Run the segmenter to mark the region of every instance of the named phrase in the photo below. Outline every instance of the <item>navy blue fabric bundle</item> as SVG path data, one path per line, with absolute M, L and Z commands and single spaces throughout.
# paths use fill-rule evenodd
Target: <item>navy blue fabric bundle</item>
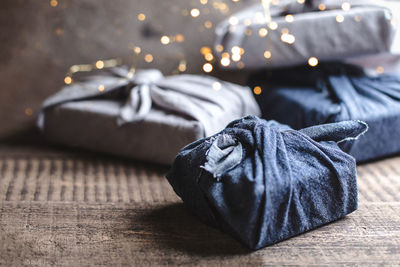
M 342 151 L 336 144 L 342 140 L 356 138 L 368 128 L 364 122 L 350 121 L 311 127 L 298 131 L 274 121 L 267 121 L 254 116 L 248 116 L 230 123 L 226 129 L 215 135 L 192 143 L 181 150 L 166 177 L 177 194 L 181 197 L 187 210 L 207 224 L 230 234 L 251 249 L 257 249 L 280 241 L 338 219 L 357 209 L 356 164 L 354 158 Z
M 308 66 L 261 72 L 256 74 L 249 78 L 249 84 L 262 87 L 262 93 L 256 97 L 262 110 L 263 118 L 276 120 L 297 129 L 319 124 L 337 122 L 347 120 L 361 120 L 367 122 L 370 128 L 364 137 L 351 143 L 347 142 L 341 143 L 341 148 L 355 157 L 358 162 L 366 161 L 394 154 L 400 152 L 400 75 L 392 75 L 367 76 L 359 67 L 337 63 L 326 63 L 314 68 Z

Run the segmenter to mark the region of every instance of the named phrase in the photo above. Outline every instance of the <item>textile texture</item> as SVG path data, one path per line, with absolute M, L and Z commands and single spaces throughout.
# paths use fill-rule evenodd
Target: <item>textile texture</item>
M 262 87 L 262 93 L 256 97 L 262 111 L 263 117 L 267 119 L 273 119 L 297 129 L 319 124 L 349 120 L 364 120 L 369 126 L 369 130 L 364 137 L 351 143 L 342 142 L 341 146 L 344 150 L 352 155 L 360 162 L 379 158 L 400 152 L 400 142 L 395 141 L 400 137 L 400 76 L 392 74 L 376 76 L 371 76 L 364 74 L 363 70 L 355 66 L 329 63 L 314 68 L 306 67 L 300 67 L 271 71 L 262 71 L 249 78 L 249 84 Z
M 207 224 L 230 234 L 251 249 L 258 249 L 272 244 L 338 219 L 357 209 L 357 195 L 356 166 L 354 158 L 341 151 L 336 142 L 339 142 L 346 138 L 356 138 L 366 130 L 366 126 L 363 122 L 350 121 L 313 127 L 297 131 L 274 121 L 266 121 L 253 116 L 249 116 L 232 122 L 225 129 L 214 136 L 197 141 L 185 147 L 178 155 L 167 177 L 174 190 L 182 199 L 188 211 Z
M 396 25 L 393 18 L 399 7 L 390 10 L 385 1 L 345 1 L 352 4 L 350 10 L 342 10 L 342 1 L 307 1 L 303 5 L 294 0 L 282 1 L 275 5 L 271 5 L 269 12 L 271 19 L 276 26 L 266 19 L 263 6 L 259 4 L 234 14 L 238 21 L 233 23 L 231 19 L 227 19 L 220 23 L 216 29 L 216 46 L 222 45 L 224 50 L 215 52 L 220 59 L 225 52 L 230 53 L 233 46 L 243 47 L 244 53 L 241 57 L 241 61 L 247 69 L 292 66 L 305 63 L 311 57 L 317 57 L 320 61 L 345 59 L 351 57 L 370 55 L 390 52 L 394 49 L 399 50 L 394 45 Z M 233 61 L 227 68 L 233 69 L 241 67 Z M 324 4 L 324 11 L 319 10 L 320 2 Z M 291 19 L 286 18 L 288 14 L 292 15 Z
M 222 81 L 215 78 L 197 75 L 177 75 L 164 78 L 158 70 L 137 70 L 134 75 L 124 68 L 115 68 L 109 73 L 88 78 L 86 81 L 65 87 L 58 93 L 46 100 L 38 119 L 38 124 L 48 139 L 54 142 L 66 145 L 73 146 L 164 164 L 171 164 L 179 150 L 188 143 L 213 134 L 221 130 L 232 120 L 251 114 L 256 115 L 261 113 L 249 88 Z

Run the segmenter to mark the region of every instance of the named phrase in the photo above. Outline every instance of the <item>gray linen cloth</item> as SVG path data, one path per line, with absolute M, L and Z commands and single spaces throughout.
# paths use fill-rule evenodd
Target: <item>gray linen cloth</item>
M 159 70 L 139 70 L 132 76 L 126 68 L 112 68 L 108 74 L 90 77 L 85 81 L 67 86 L 57 93 L 46 100 L 38 117 L 38 125 L 48 139 L 54 142 L 127 157 L 164 164 L 171 164 L 179 150 L 190 142 L 212 135 L 220 131 L 230 122 L 245 115 L 259 115 L 260 111 L 249 88 L 218 80 L 214 77 L 195 75 L 179 75 L 164 77 Z
M 234 15 L 238 20 L 237 25 L 231 25 L 228 19 L 220 23 L 216 29 L 216 45 L 222 45 L 224 49 L 222 52 L 215 51 L 216 55 L 220 59 L 223 52 L 231 52 L 232 46 L 238 46 L 245 49 L 241 59 L 245 67 L 250 69 L 270 67 L 283 67 L 306 63 L 310 57 L 315 57 L 321 60 L 340 60 L 345 58 L 383 53 L 389 53 L 396 49 L 396 45 L 394 36 L 397 22 L 394 18 L 394 14 L 399 12 L 400 5 L 381 0 L 349 0 L 345 1 L 333 0 L 308 1 L 304 4 L 300 4 L 295 0 L 285 0 L 276 5 L 272 5 L 270 9 L 272 20 L 278 24 L 278 28 L 273 30 L 265 23 L 254 22 L 254 18 L 257 13 L 265 14 L 261 4 L 250 7 Z M 286 43 L 281 40 L 282 29 L 295 37 L 294 43 Z M 269 33 L 264 37 L 260 37 L 258 33 L 260 28 L 266 28 Z M 344 11 L 341 6 L 343 2 L 351 3 L 351 9 Z M 289 22 L 284 18 L 288 13 L 293 15 L 293 22 Z M 239 67 L 235 61 L 226 67 L 233 69 Z M 317 6 L 322 3 L 326 6 L 325 11 L 320 11 Z M 272 54 L 268 60 L 263 55 L 268 50 Z M 343 15 L 343 22 L 339 23 L 335 20 Z

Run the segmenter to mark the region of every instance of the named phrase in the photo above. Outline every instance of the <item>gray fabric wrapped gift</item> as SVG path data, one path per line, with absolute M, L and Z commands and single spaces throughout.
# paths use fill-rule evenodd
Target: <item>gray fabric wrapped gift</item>
M 349 5 L 342 7 L 344 1 L 334 0 L 307 1 L 303 4 L 299 4 L 296 0 L 283 0 L 277 5 L 271 5 L 270 13 L 273 23 L 266 23 L 262 4 L 246 9 L 234 15 L 235 19 L 231 18 L 222 22 L 216 29 L 216 47 L 223 45 L 223 51 L 216 51 L 216 55 L 221 60 L 223 53 L 231 53 L 232 47 L 237 46 L 243 48 L 244 52 L 241 56 L 240 60 L 246 68 L 283 67 L 306 63 L 310 57 L 317 57 L 320 61 L 329 60 L 340 60 L 349 57 L 369 55 L 381 53 L 388 53 L 395 49 L 394 38 L 396 26 L 396 22 L 393 18 L 393 14 L 398 11 L 382 0 L 348 0 Z M 226 67 L 234 69 L 242 66 L 233 61 Z M 324 11 L 320 10 L 322 4 Z
M 45 101 L 38 119 L 38 125 L 48 139 L 54 142 L 127 157 L 164 164 L 172 163 L 178 151 L 187 144 L 204 137 L 212 135 L 220 131 L 231 121 L 245 115 L 259 115 L 260 111 L 249 88 L 244 87 L 221 81 L 211 77 L 195 75 L 180 75 L 165 77 L 157 70 L 138 70 L 134 75 L 124 68 L 115 68 L 105 75 L 89 77 L 86 81 L 67 86 L 59 92 Z

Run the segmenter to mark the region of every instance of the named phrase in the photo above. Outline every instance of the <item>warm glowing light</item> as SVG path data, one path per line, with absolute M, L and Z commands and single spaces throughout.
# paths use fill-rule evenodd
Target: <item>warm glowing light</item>
M 259 95 L 261 94 L 262 90 L 263 89 L 259 86 L 257 86 L 253 88 L 253 90 L 254 94 Z
M 271 0 L 271 4 L 276 6 L 280 4 L 278 3 L 281 1 L 277 0 Z
M 25 115 L 29 116 L 33 115 L 33 110 L 30 108 L 26 108 L 24 112 L 25 114 Z
M 260 37 L 264 37 L 268 34 L 268 30 L 265 28 L 260 28 L 258 32 L 258 34 Z
M 200 53 L 204 55 L 211 53 L 211 49 L 209 47 L 205 46 L 204 46 L 200 49 Z
M 142 13 L 140 13 L 140 15 L 139 13 L 137 17 L 139 21 L 144 21 L 146 19 L 146 15 Z
M 150 54 L 146 54 L 144 58 L 144 60 L 148 63 L 152 62 L 153 60 L 153 56 Z
M 336 20 L 338 23 L 342 23 L 344 20 L 344 16 L 342 15 L 338 15 L 336 16 Z
M 228 60 L 230 56 L 229 53 L 225 52 L 223 53 L 222 53 L 221 57 L 224 58 L 228 58 Z
M 237 67 L 240 69 L 243 69 L 245 65 L 244 63 L 240 61 L 240 62 L 237 63 Z
M 287 33 L 283 33 L 281 36 L 281 41 L 285 43 L 292 44 L 295 42 L 295 38 L 294 35 Z
M 58 35 L 59 36 L 63 34 L 63 30 L 61 28 L 57 28 L 55 32 L 57 36 Z
M 68 76 L 67 75 L 64 79 L 64 83 L 68 85 L 72 83 L 72 78 Z
M 219 82 L 215 82 L 212 84 L 212 88 L 217 91 L 221 89 L 222 88 L 222 84 Z
M 217 52 L 222 52 L 224 48 L 222 45 L 216 45 L 215 49 L 216 49 Z
M 199 16 L 200 14 L 200 13 L 199 9 L 195 8 L 193 8 L 192 10 L 191 8 L 190 15 L 195 18 Z
M 249 19 L 245 19 L 244 22 L 245 27 L 246 26 L 250 26 L 251 24 L 251 20 Z
M 315 57 L 310 57 L 308 61 L 308 64 L 313 67 L 317 66 L 318 64 L 318 59 Z
M 294 20 L 294 16 L 290 14 L 289 14 L 285 16 L 285 20 L 289 23 L 293 22 Z
M 240 61 L 241 57 L 241 55 L 239 54 L 233 54 L 232 56 L 232 60 L 236 62 Z
M 162 44 L 166 45 L 170 43 L 170 38 L 169 37 L 164 35 L 165 36 L 162 36 L 160 40 Z
M 206 54 L 204 56 L 207 61 L 212 61 L 214 58 L 214 56 L 210 53 Z
M 204 22 L 204 26 L 208 29 L 210 29 L 212 26 L 212 22 L 207 20 L 207 21 Z
M 105 90 L 105 86 L 103 85 L 99 85 L 98 87 L 98 91 L 103 92 Z
M 184 63 L 180 63 L 178 66 L 178 70 L 181 72 L 185 72 L 187 68 L 186 63 L 182 62 Z
M 271 30 L 276 30 L 278 28 L 278 24 L 275 22 L 273 21 L 269 23 L 268 26 Z
M 246 35 L 249 36 L 252 34 L 252 30 L 250 29 L 246 29 L 245 32 Z
M 213 69 L 213 68 L 212 64 L 208 63 L 205 63 L 203 66 L 203 71 L 207 73 L 211 72 Z
M 381 74 L 384 73 L 384 68 L 382 66 L 378 66 L 376 69 L 377 73 Z
M 200 3 L 204 5 L 206 5 L 208 2 L 208 0 L 200 0 Z
M 232 16 L 232 17 L 229 18 L 229 23 L 232 25 L 237 25 L 239 21 L 237 17 Z
M 354 17 L 354 19 L 356 22 L 360 22 L 361 20 L 361 16 L 357 15 Z
M 180 43 L 184 41 L 184 36 L 182 34 L 178 34 L 175 36 L 175 40 Z
M 342 2 L 341 8 L 345 11 L 347 11 L 351 9 L 351 6 L 349 2 L 344 2 L 343 4 Z
M 305 2 L 305 0 L 298 0 L 296 1 L 300 4 L 304 4 Z
M 318 5 L 318 9 L 322 11 L 324 11 L 326 9 L 326 5 L 322 3 Z
M 234 54 L 239 54 L 240 52 L 240 47 L 236 46 L 234 46 L 231 48 L 231 52 Z
M 104 68 L 104 62 L 100 60 L 98 60 L 95 64 L 95 65 L 97 69 L 101 69 Z
M 134 51 L 136 54 L 140 54 L 141 52 L 141 48 L 137 46 L 134 47 Z
M 230 63 L 230 59 L 227 57 L 223 57 L 220 62 L 222 66 L 226 66 L 225 67 L 229 65 Z
M 50 3 L 50 4 L 52 7 L 56 7 L 58 5 L 58 1 L 56 0 L 51 0 Z
M 267 50 L 264 52 L 264 57 L 267 59 L 271 58 L 271 52 Z

